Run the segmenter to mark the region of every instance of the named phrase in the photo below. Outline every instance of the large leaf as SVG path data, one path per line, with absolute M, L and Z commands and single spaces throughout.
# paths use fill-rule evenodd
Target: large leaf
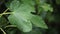
M 37 16 L 33 16 L 31 19 L 32 23 L 36 26 L 39 27 L 48 29 L 46 28 L 48 28 L 44 21 L 43 21 L 42 17 Z
M 12 12 L 14 13 L 7 18 L 9 19 L 10 23 L 15 25 L 21 30 L 24 32 L 28 32 L 32 30 L 32 25 L 30 21 L 31 20 L 26 19 L 27 17 L 25 19 L 25 14 L 24 16 L 22 12 L 22 14 L 16 12 Z
M 9 3 L 7 3 L 7 7 L 11 8 L 10 9 L 10 11 L 14 11 L 13 14 L 8 17 L 8 18 L 10 22 L 10 23 L 15 25 L 21 30 L 24 32 L 28 32 L 32 30 L 32 25 L 30 21 L 30 19 L 29 21 L 31 14 L 30 16 L 30 12 L 34 11 L 34 10 L 33 6 L 31 6 L 27 4 L 21 4 L 20 6 L 20 1 L 18 0 L 14 0 Z M 17 22 L 17 20 L 18 20 L 18 21 Z

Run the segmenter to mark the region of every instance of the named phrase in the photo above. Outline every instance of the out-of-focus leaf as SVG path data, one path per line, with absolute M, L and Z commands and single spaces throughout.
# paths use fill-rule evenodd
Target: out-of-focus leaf
M 60 4 L 60 0 L 56 0 L 56 3 L 59 4 Z
M 55 20 L 54 15 L 53 16 L 51 12 L 48 12 L 46 16 L 46 20 L 47 18 L 49 22 L 53 22 Z
M 53 9 L 50 5 L 45 3 L 46 4 L 40 6 L 45 10 L 43 11 L 51 11 L 52 13 Z
M 17 29 L 13 28 L 9 28 L 5 30 L 7 34 L 16 34 Z
M 60 21 L 60 13 L 56 13 L 55 15 L 54 13 L 54 22 L 59 23 Z
M 44 4 L 46 1 L 47 0 L 40 0 L 40 4 Z
M 39 27 L 48 29 L 46 28 L 48 28 L 44 21 L 43 20 L 41 16 L 40 17 L 38 16 L 33 16 L 31 19 L 32 23 L 36 26 Z
M 48 34 L 58 34 L 58 33 L 57 29 L 53 28 L 51 28 L 50 30 L 49 28 Z
M 46 11 L 42 11 L 40 15 L 43 19 L 45 19 L 47 14 L 47 12 Z
M 0 27 L 3 27 L 7 25 L 8 24 L 7 20 L 3 17 L 0 17 Z

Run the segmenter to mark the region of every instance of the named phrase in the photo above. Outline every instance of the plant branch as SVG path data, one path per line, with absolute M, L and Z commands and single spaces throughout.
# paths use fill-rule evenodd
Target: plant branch
M 6 14 L 6 13 L 9 9 L 10 8 L 6 9 L 1 15 L 0 13 L 0 17 L 5 14 Z
M 6 34 L 6 33 L 1 27 L 0 30 L 5 34 Z
M 8 7 L 3 13 L 6 13 L 9 9 Z

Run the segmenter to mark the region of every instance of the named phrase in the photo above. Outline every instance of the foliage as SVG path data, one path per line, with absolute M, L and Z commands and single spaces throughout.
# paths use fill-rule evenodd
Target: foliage
M 51 31 L 53 32 L 51 34 L 53 33 L 53 34 L 57 34 L 57 32 L 56 32 L 56 28 L 53 28 L 49 26 L 50 22 L 59 22 L 60 20 L 58 19 L 59 18 L 59 15 L 58 14 L 56 14 L 56 17 L 55 14 L 54 14 L 55 12 L 53 11 L 54 7 L 52 7 L 53 2 L 52 4 L 50 4 L 46 2 L 49 2 L 47 0 L 6 0 L 4 1 L 4 0 L 1 0 L 0 2 L 2 3 L 0 5 L 2 5 L 2 4 L 5 5 L 5 11 L 4 12 L 0 13 L 0 28 L 1 30 L 4 34 L 45 34 L 47 30 L 49 30 L 49 33 L 48 34 L 50 34 Z M 56 4 L 58 4 L 59 5 L 59 0 L 56 0 Z M 49 20 L 47 21 L 48 23 L 46 23 L 46 20 Z M 51 1 L 49 0 L 50 2 L 51 3 Z M 55 31 L 56 33 L 54 33 Z M 6 2 L 7 1 L 7 2 Z M 7 8 L 7 9 L 6 9 Z M 52 13 L 53 13 L 53 14 Z M 50 30 L 51 29 L 51 30 Z

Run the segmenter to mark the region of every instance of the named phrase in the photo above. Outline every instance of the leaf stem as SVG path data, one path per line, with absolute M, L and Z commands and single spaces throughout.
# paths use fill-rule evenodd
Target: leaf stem
M 7 12 L 9 9 L 8 7 L 3 13 Z
M 6 13 L 9 9 L 10 8 L 6 9 L 1 15 L 0 13 L 0 17 L 5 14 L 6 14 Z
M 10 14 L 12 13 L 10 12 L 6 12 L 8 13 L 2 13 L 3 15 Z
M 16 25 L 9 25 L 4 28 L 12 27 L 16 27 Z
M 4 13 L 0 14 L 0 18 L 2 15 L 10 14 L 13 12 L 6 12 L 8 13 Z
M 6 34 L 6 33 L 1 27 L 0 30 L 5 34 Z

